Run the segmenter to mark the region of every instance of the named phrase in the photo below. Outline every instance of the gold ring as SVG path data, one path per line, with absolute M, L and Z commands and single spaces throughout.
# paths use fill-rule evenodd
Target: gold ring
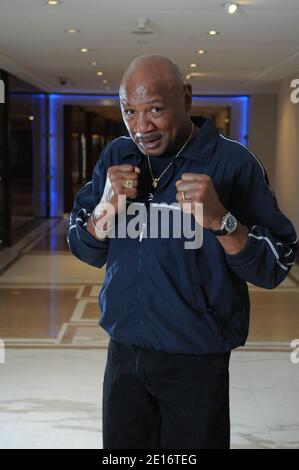
M 185 199 L 185 195 L 183 191 L 181 192 L 182 196 L 182 200 L 185 201 L 186 197 Z
M 132 180 L 126 180 L 125 184 L 125 188 L 130 189 L 132 189 L 134 186 L 134 181 Z

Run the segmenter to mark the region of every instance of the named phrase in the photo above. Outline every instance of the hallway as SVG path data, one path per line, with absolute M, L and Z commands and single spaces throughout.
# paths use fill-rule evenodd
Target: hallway
M 0 332 L 6 346 L 6 363 L 0 365 L 2 397 L 0 411 L 0 448 L 101 448 L 101 407 L 102 385 L 108 342 L 107 334 L 97 326 L 98 312 L 98 292 L 103 280 L 104 270 L 99 271 L 78 261 L 69 254 L 65 233 L 67 221 L 48 220 L 12 248 L 4 249 L 1 253 L 0 300 L 5 309 L 0 318 Z M 231 365 L 231 398 L 232 448 L 298 448 L 299 416 L 298 394 L 299 388 L 299 364 L 292 364 L 290 342 L 298 336 L 299 292 L 299 268 L 295 265 L 287 279 L 272 292 L 249 286 L 252 308 L 250 335 L 246 346 L 233 351 Z

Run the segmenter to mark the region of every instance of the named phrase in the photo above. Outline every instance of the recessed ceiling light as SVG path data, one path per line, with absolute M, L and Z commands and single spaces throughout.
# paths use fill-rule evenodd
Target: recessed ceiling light
M 105 80 L 102 80 L 103 85 L 104 84 L 108 83 L 108 80 L 104 79 Z
M 28 116 L 28 118 L 30 121 L 34 121 L 34 119 L 35 119 L 33 115 L 29 115 L 31 116 Z
M 87 53 L 89 50 L 86 48 L 82 48 L 79 50 L 83 53 Z
M 196 52 L 199 54 L 205 54 L 206 51 L 203 49 L 201 49 Z
M 103 72 L 99 71 L 97 73 L 98 76 L 102 76 L 103 74 Z
M 74 34 L 79 32 L 79 30 L 75 28 L 68 28 L 70 29 L 66 29 L 66 33 L 67 32 L 71 34 Z
M 95 62 L 91 62 L 90 65 L 92 66 L 96 66 L 98 64 Z
M 197 66 L 197 64 L 195 63 L 191 63 L 190 66 L 192 68 L 196 68 Z
M 47 4 L 50 6 L 56 6 L 62 3 L 62 0 L 47 0 Z
M 211 36 L 215 36 L 219 34 L 220 33 L 215 30 L 210 30 L 208 34 Z
M 224 4 L 224 6 L 226 10 L 229 14 L 233 14 L 238 10 L 239 6 L 238 4 L 234 3 L 228 3 Z

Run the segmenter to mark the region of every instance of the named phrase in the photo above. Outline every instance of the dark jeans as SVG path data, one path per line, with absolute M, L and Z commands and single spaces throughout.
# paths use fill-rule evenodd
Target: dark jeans
M 136 346 L 129 346 L 110 339 L 103 386 L 103 449 L 228 449 L 230 444 L 229 389 L 229 365 L 230 353 L 201 355 L 170 353 L 148 349 Z

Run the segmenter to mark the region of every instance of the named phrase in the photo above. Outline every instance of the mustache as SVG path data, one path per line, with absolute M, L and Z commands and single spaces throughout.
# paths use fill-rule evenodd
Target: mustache
M 157 139 L 161 137 L 161 134 L 156 133 L 143 135 L 141 133 L 137 132 L 135 135 L 135 137 L 137 141 L 142 143 L 143 142 L 150 142 Z

